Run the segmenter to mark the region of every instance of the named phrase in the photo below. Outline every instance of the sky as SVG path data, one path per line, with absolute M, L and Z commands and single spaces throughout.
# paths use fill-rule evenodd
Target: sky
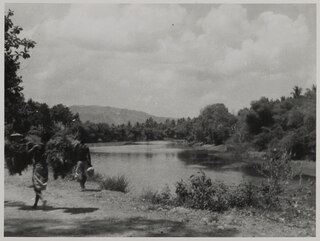
M 223 5 L 217 4 L 61 4 L 10 4 L 4 7 L 14 11 L 13 23 L 25 29 L 20 36 L 34 40 L 37 44 L 31 52 L 31 58 L 22 62 L 19 74 L 23 77 L 24 94 L 26 99 L 31 98 L 36 101 L 45 102 L 51 106 L 61 103 L 65 105 L 97 105 L 139 110 L 158 116 L 169 117 L 194 117 L 199 115 L 201 109 L 210 104 L 224 103 L 231 113 L 236 113 L 240 108 L 249 107 L 252 100 L 258 100 L 263 96 L 273 99 L 289 95 L 293 87 L 297 85 L 305 89 L 316 83 L 316 4 L 246 4 L 242 5 L 230 4 Z

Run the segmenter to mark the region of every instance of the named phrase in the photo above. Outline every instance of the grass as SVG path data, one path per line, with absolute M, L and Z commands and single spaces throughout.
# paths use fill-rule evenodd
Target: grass
M 113 191 L 117 191 L 121 192 L 126 193 L 129 191 L 129 182 L 127 178 L 123 175 L 111 177 L 103 177 L 102 179 L 100 175 L 99 175 L 96 177 L 101 189 Z
M 89 181 L 90 181 L 98 183 L 101 189 L 104 190 L 117 191 L 121 192 L 126 193 L 129 191 L 129 182 L 127 178 L 123 175 L 108 177 L 102 174 L 96 172 L 90 177 L 89 175 L 88 180 Z
M 154 191 L 151 189 L 144 190 L 140 196 L 141 200 L 149 202 L 153 204 L 171 205 L 175 205 L 175 199 L 172 195 L 170 190 L 168 186 L 166 186 L 163 190 L 159 191 Z
M 123 175 L 111 177 L 108 177 L 102 174 L 98 173 L 95 172 L 92 176 L 87 176 L 87 181 L 91 182 L 95 182 L 99 184 L 101 190 L 105 190 L 116 191 L 126 193 L 129 191 L 129 182 L 127 178 Z M 70 181 L 75 180 L 73 173 L 69 173 L 66 177 L 65 179 Z

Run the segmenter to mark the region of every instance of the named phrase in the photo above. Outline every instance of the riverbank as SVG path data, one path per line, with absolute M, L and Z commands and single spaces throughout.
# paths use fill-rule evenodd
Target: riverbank
M 205 211 L 188 209 L 181 207 L 174 207 L 154 205 L 143 201 L 132 193 L 123 194 L 123 193 L 100 190 L 97 183 L 91 182 L 87 184 L 87 191 L 80 192 L 79 184 L 73 181 L 57 180 L 50 179 L 48 190 L 44 192 L 49 204 L 36 210 L 31 210 L 34 194 L 31 186 L 31 169 L 20 176 L 9 176 L 5 169 L 4 224 L 4 236 L 101 236 L 132 237 L 234 237 L 272 237 L 315 236 L 315 213 L 311 210 L 310 215 L 292 220 L 285 220 L 277 213 L 264 213 L 251 209 L 239 210 L 233 209 L 223 213 L 212 213 Z
M 206 144 L 196 143 L 190 146 L 194 150 L 207 153 L 209 155 L 214 155 L 219 159 L 223 160 L 227 163 L 231 163 L 232 164 L 228 164 L 223 167 L 224 169 L 229 168 L 244 168 L 249 165 L 259 164 L 259 163 L 263 162 L 263 158 L 264 152 L 253 151 L 249 151 L 244 153 L 240 153 L 235 152 L 234 148 L 230 147 L 226 145 L 220 145 Z M 301 175 L 307 177 L 316 178 L 316 162 L 307 160 L 292 160 L 291 162 L 295 175 Z M 240 160 L 235 163 L 233 163 L 235 159 Z

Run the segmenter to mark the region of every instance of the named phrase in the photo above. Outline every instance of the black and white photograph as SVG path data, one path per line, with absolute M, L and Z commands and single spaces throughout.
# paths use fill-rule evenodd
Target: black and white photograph
M 259 3 L 225 2 L 119 3 L 97 2 L 8 2 L 3 3 L 4 78 L 3 125 L 3 232 L 4 237 L 208 237 L 212 238 L 223 237 L 316 237 L 316 149 L 317 39 L 317 1 Z

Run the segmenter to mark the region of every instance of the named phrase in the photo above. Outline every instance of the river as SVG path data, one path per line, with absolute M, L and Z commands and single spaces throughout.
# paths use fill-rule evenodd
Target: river
M 238 184 L 242 181 L 255 181 L 259 179 L 256 173 L 242 168 L 236 167 L 237 159 L 231 163 L 220 160 L 214 156 L 202 151 L 200 152 L 186 147 L 179 142 L 157 141 L 151 142 L 138 142 L 127 145 L 104 145 L 98 144 L 90 147 L 92 158 L 92 163 L 96 171 L 107 176 L 112 176 L 125 175 L 130 184 L 130 191 L 139 192 L 150 189 L 155 190 L 160 190 L 164 188 L 168 185 L 172 191 L 177 181 L 182 179 L 187 180 L 191 175 L 195 174 L 201 170 L 209 177 L 214 180 L 225 182 L 227 184 Z

